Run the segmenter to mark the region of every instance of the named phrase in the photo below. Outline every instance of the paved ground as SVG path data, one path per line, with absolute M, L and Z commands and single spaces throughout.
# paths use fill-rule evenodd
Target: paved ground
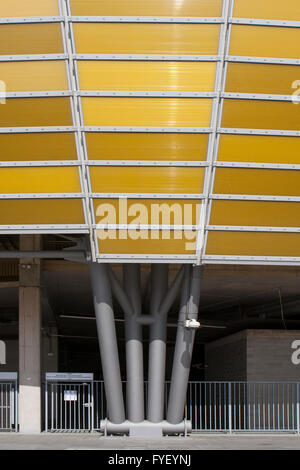
M 103 437 L 98 434 L 52 434 L 28 435 L 0 433 L 0 450 L 147 450 L 254 450 L 300 450 L 300 436 L 294 435 L 219 435 L 195 435 L 186 438 L 168 437 L 158 440 L 155 439 L 146 441 L 142 439 L 119 437 Z

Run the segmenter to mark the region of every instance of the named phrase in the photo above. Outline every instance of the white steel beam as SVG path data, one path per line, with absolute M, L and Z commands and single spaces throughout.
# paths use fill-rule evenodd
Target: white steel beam
M 229 19 L 233 5 L 232 0 L 223 0 L 223 11 L 222 15 L 225 20 L 221 27 L 220 33 L 219 52 L 221 59 L 217 67 L 215 86 L 215 91 L 217 96 L 214 100 L 212 111 L 212 115 L 211 122 L 212 132 L 210 135 L 207 156 L 208 167 L 206 170 L 203 185 L 203 189 L 204 199 L 201 207 L 199 224 L 200 228 L 198 234 L 196 248 L 197 264 L 200 265 L 205 249 L 206 226 L 208 222 L 209 214 L 209 196 L 212 188 L 213 170 L 213 163 L 217 156 L 218 132 L 218 128 L 221 122 L 222 104 L 222 93 L 224 93 L 226 76 L 226 66 L 225 57 L 228 52 L 230 36 Z

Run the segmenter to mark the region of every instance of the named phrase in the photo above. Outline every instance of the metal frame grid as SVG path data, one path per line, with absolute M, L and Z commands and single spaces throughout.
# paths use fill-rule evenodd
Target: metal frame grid
M 234 4 L 234 0 L 230 0 L 231 4 L 230 11 L 230 17 L 228 21 L 228 33 L 225 56 L 225 64 L 221 95 L 220 100 L 220 109 L 216 141 L 215 154 L 212 173 L 206 229 L 202 258 L 198 258 L 198 263 L 205 264 L 243 264 L 247 265 L 251 264 L 264 265 L 300 265 L 300 258 L 296 257 L 292 257 L 268 256 L 264 257 L 258 256 L 227 256 L 207 255 L 206 252 L 209 231 L 261 232 L 270 233 L 300 233 L 299 228 L 292 227 L 220 226 L 213 226 L 209 224 L 213 200 L 235 200 L 293 202 L 300 202 L 300 198 L 298 197 L 263 195 L 237 195 L 215 194 L 213 193 L 216 170 L 219 167 L 236 168 L 250 168 L 296 170 L 300 169 L 299 165 L 260 163 L 230 162 L 218 162 L 218 156 L 220 137 L 221 134 L 243 135 L 262 135 L 281 136 L 300 137 L 300 132 L 296 131 L 291 131 L 260 129 L 238 129 L 230 128 L 226 129 L 221 127 L 221 121 L 224 102 L 226 98 L 235 99 L 277 101 L 292 101 L 292 96 L 287 95 L 226 93 L 225 90 L 228 62 L 239 62 L 288 65 L 296 65 L 300 64 L 299 60 L 276 58 L 243 57 L 231 56 L 228 55 L 232 26 L 236 24 L 283 27 L 300 27 L 300 22 L 239 19 L 232 18 Z
M 0 199 L 82 198 L 86 225 L 0 226 L 0 233 L 26 233 L 30 231 L 44 233 L 86 233 L 90 235 L 92 259 L 106 262 L 121 259 L 134 263 L 144 260 L 167 262 L 174 259 L 198 264 L 210 262 L 212 258 L 221 263 L 219 256 L 213 257 L 205 255 L 208 231 L 217 230 L 284 232 L 298 232 L 298 228 L 258 227 L 216 227 L 209 224 L 212 203 L 214 199 L 249 200 L 290 201 L 300 202 L 298 197 L 259 195 L 258 196 L 213 194 L 215 172 L 218 167 L 300 170 L 300 165 L 232 162 L 217 162 L 220 134 L 247 135 L 265 135 L 299 137 L 300 131 L 291 131 L 260 129 L 249 129 L 221 128 L 222 109 L 225 99 L 292 101 L 291 95 L 225 93 L 225 86 L 228 62 L 240 62 L 289 65 L 300 65 L 300 59 L 228 56 L 231 30 L 233 24 L 281 27 L 279 28 L 300 28 L 300 22 L 233 18 L 234 0 L 223 0 L 223 10 L 221 18 L 161 17 L 110 17 L 72 16 L 69 0 L 58 0 L 61 16 L 49 17 L 1 18 L 0 24 L 43 23 L 61 23 L 64 48 L 65 54 L 37 54 L 0 56 L 0 62 L 21 61 L 64 60 L 66 65 L 69 87 L 67 91 L 16 92 L 7 94 L 7 99 L 46 97 L 69 97 L 72 111 L 73 126 L 0 128 L 0 133 L 37 133 L 70 132 L 75 133 L 78 161 L 1 162 L 0 167 L 21 167 L 78 166 L 82 192 L 78 194 L 1 194 Z M 93 202 L 96 198 L 112 199 L 117 197 L 156 199 L 191 199 L 204 201 L 198 226 L 199 231 L 196 256 L 186 255 L 145 255 L 104 255 L 99 253 Z M 73 23 L 96 23 L 130 23 L 219 24 L 221 28 L 218 55 L 206 55 L 112 54 L 76 54 L 73 27 Z M 217 71 L 214 91 L 209 93 L 194 92 L 138 91 L 80 91 L 79 76 L 77 66 L 77 60 L 99 60 L 196 61 L 213 61 L 217 63 Z M 84 126 L 81 102 L 81 96 L 107 96 L 212 98 L 213 102 L 211 128 L 163 127 L 110 127 Z M 206 162 L 134 161 L 113 160 L 89 161 L 86 144 L 86 132 L 122 133 L 126 132 L 141 133 L 205 133 L 209 135 L 209 146 Z M 90 180 L 89 167 L 105 166 L 159 167 L 205 167 L 205 173 L 203 194 L 119 194 L 93 193 Z M 235 263 L 240 263 L 245 257 L 224 257 Z M 282 257 L 275 257 L 280 265 L 285 263 Z M 259 257 L 254 257 L 259 262 L 263 262 Z M 264 262 L 268 262 L 268 256 Z
M 135 22 L 166 23 L 170 22 L 181 23 L 195 22 L 196 23 L 222 23 L 224 19 L 198 18 L 194 19 L 188 18 L 169 18 L 156 18 L 149 17 L 145 18 L 127 17 L 79 17 L 81 18 L 71 16 L 69 21 L 76 22 Z M 151 92 L 147 91 L 143 92 L 130 91 L 126 92 L 110 91 L 80 92 L 80 96 L 127 96 L 150 97 L 181 97 L 214 98 L 215 93 L 179 93 L 160 91 L 162 92 Z M 88 161 L 88 173 L 90 166 L 101 166 L 105 165 L 122 166 L 205 166 L 204 162 L 199 163 L 191 162 L 146 162 L 140 161 L 132 162 L 123 162 L 109 161 L 97 162 Z M 123 196 L 120 194 L 93 194 L 91 188 L 91 213 L 93 221 L 94 233 L 94 241 L 97 252 L 97 259 L 103 261 L 108 262 L 108 257 L 100 253 L 99 244 L 96 229 L 96 224 L 94 210 L 92 203 L 96 197 L 106 198 L 119 197 Z M 116 127 L 112 128 L 104 127 L 84 128 L 85 131 L 104 132 L 165 132 L 165 128 L 134 128 Z M 77 55 L 74 49 L 74 57 L 76 61 L 84 59 L 91 60 L 105 60 L 109 59 L 116 60 L 116 55 Z M 173 198 L 181 198 L 181 195 L 176 194 L 172 195 L 153 195 L 148 193 L 143 195 L 129 194 L 125 196 L 129 198 L 140 197 L 149 199 L 161 196 L 166 199 Z M 149 56 L 138 55 L 138 59 L 143 60 L 176 60 L 174 56 L 163 56 L 151 55 L 151 59 Z M 141 259 L 146 261 L 149 260 L 149 256 L 137 255 L 126 255 L 122 258 L 129 262 L 137 262 Z M 117 55 L 119 60 L 135 60 L 137 55 Z M 158 256 L 150 255 L 150 259 L 164 259 L 166 263 L 171 257 L 163 255 Z M 119 255 L 109 255 L 109 259 L 121 260 Z M 185 255 L 181 256 L 177 255 L 173 257 L 178 260 L 178 257 L 183 261 L 187 259 Z M 182 132 L 190 131 L 190 129 L 176 128 L 175 132 L 179 131 Z M 205 129 L 201 128 L 201 132 L 209 133 L 211 129 Z M 188 56 L 184 56 L 182 60 L 189 60 Z M 200 60 L 206 60 L 206 56 L 201 56 Z M 174 132 L 173 129 L 168 128 L 167 132 Z M 193 129 L 192 132 L 198 132 L 200 129 Z M 74 38 L 73 27 L 72 29 L 72 37 Z M 193 56 L 193 61 L 198 59 Z M 210 59 L 215 59 L 215 57 L 210 57 Z M 199 199 L 199 194 L 195 196 Z
M 228 18 L 232 15 L 234 7 L 234 0 L 227 0 L 227 11 L 228 19 L 226 31 L 224 32 L 223 45 L 223 51 L 222 74 L 220 78 L 219 89 L 220 96 L 219 97 L 217 114 L 216 119 L 216 130 L 212 158 L 213 164 L 211 170 L 209 184 L 209 194 L 210 196 L 207 202 L 207 211 L 205 215 L 205 220 L 204 224 L 206 224 L 203 231 L 203 237 L 201 241 L 202 244 L 201 251 L 198 255 L 197 264 L 203 264 L 206 251 L 208 235 L 209 232 L 208 227 L 211 214 L 212 204 L 211 196 L 213 192 L 215 175 L 215 165 L 218 158 L 219 144 L 220 138 L 219 129 L 221 126 L 222 115 L 224 102 L 224 94 L 226 82 L 228 63 L 226 59 L 229 50 L 231 35 L 231 24 Z M 224 0 L 224 8 L 226 4 L 226 0 Z
M 73 120 L 76 131 L 76 142 L 78 158 L 81 164 L 81 183 L 84 194 L 84 212 L 87 225 L 88 223 L 91 254 L 92 260 L 96 261 L 96 254 L 92 227 L 92 215 L 89 195 L 90 191 L 90 184 L 88 171 L 86 165 L 87 160 L 88 160 L 86 151 L 85 138 L 82 130 L 83 120 L 80 96 L 78 96 L 79 89 L 79 80 L 76 62 L 73 57 L 75 50 L 75 45 L 72 25 L 69 20 L 70 5 L 68 0 L 58 0 L 59 4 L 59 8 L 64 18 L 64 21 L 62 29 L 65 53 L 66 51 L 68 58 L 67 62 L 68 68 L 69 85 L 72 90 L 72 96 L 71 100 Z
M 217 131 L 220 120 L 220 113 L 222 94 L 224 90 L 224 68 L 226 67 L 225 58 L 229 42 L 228 37 L 229 16 L 231 12 L 232 4 L 231 0 L 223 0 L 223 10 L 222 14 L 225 19 L 220 31 L 219 52 L 221 59 L 218 64 L 215 85 L 215 89 L 216 97 L 214 101 L 212 112 L 211 125 L 213 131 L 210 135 L 210 138 L 207 157 L 207 162 L 208 166 L 206 172 L 203 186 L 204 198 L 201 208 L 199 225 L 200 227 L 198 234 L 197 244 L 196 248 L 197 264 L 201 264 L 204 251 L 204 247 L 207 221 L 209 208 L 208 209 L 210 190 L 211 192 L 211 183 L 213 168 L 213 163 L 215 156 L 218 135 Z

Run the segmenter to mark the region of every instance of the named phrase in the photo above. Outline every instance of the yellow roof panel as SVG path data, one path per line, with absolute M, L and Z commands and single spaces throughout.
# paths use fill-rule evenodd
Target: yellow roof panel
M 104 0 L 71 0 L 71 10 L 73 15 L 84 16 L 165 16 L 216 17 L 221 16 L 222 12 L 222 0 L 133 0 Z
M 208 141 L 208 134 L 158 133 L 86 133 L 87 147 L 90 160 L 155 160 L 188 161 L 201 161 L 206 160 Z
M 100 167 L 90 167 L 92 190 L 97 193 L 166 193 L 175 194 L 188 193 L 193 194 L 202 193 L 204 170 L 203 168 L 162 167 L 157 168 L 153 167 L 144 168 L 140 167 L 122 167 L 100 166 Z
M 300 106 L 295 105 L 293 102 L 275 101 L 248 100 L 232 99 L 226 99 L 224 102 L 222 121 L 222 127 L 227 128 L 267 129 L 270 130 L 300 130 Z
M 214 87 L 216 70 L 216 63 L 212 62 L 176 62 L 134 61 L 79 61 L 78 66 L 81 90 L 110 90 L 119 91 L 123 90 L 144 91 L 213 91 Z
M 42 224 L 46 225 L 51 224 L 85 224 L 84 218 L 82 202 L 80 199 L 50 199 L 46 200 L 42 199 L 24 199 L 22 200 L 0 200 L 0 225 L 31 225 Z
M 67 72 L 65 61 L 27 61 L 23 62 L 0 62 L 0 74 L 1 80 L 5 82 L 7 92 L 26 91 L 63 91 L 68 89 Z
M 2 1 L 0 5 L 0 17 L 22 17 L 45 16 L 55 16 L 59 15 L 58 3 L 57 0 L 11 0 L 7 1 Z
M 0 106 L 0 127 L 19 127 L 62 126 L 68 126 L 72 125 L 72 118 L 69 98 L 11 98 L 6 100 L 6 104 Z
M 74 31 L 77 53 L 82 54 L 217 54 L 218 50 L 219 34 L 220 29 L 219 25 L 213 24 L 147 24 L 117 23 L 74 23 L 73 27 Z
M 288 58 L 297 59 L 299 56 L 299 44 L 300 32 L 299 28 L 292 28 L 282 27 L 233 25 L 232 28 L 230 44 L 229 55 L 259 57 Z
M 149 231 L 145 230 L 139 231 L 115 231 L 111 230 L 101 231 L 97 230 L 100 253 L 105 254 L 177 254 L 190 255 L 195 253 L 196 232 L 169 231 Z
M 270 233 L 248 232 L 223 232 L 210 232 L 208 236 L 206 255 L 249 256 L 265 256 L 300 257 L 300 233 Z
M 300 139 L 297 137 L 267 136 L 243 135 L 221 135 L 220 138 L 218 160 L 232 162 L 251 162 L 270 163 L 293 164 L 300 164 Z
M 0 134 L 0 147 L 2 151 L 0 155 L 0 161 L 37 161 L 60 160 L 77 160 L 77 156 L 75 140 L 75 135 L 71 133 L 21 133 L 19 134 Z
M 265 64 L 241 63 L 228 63 L 226 82 L 226 91 L 229 92 L 265 94 L 292 95 L 296 89 L 291 86 L 299 79 L 300 73 L 300 67 L 296 66 Z
M 241 18 L 266 19 L 279 20 L 283 20 L 300 21 L 300 5 L 299 0 L 289 0 L 285 1 L 273 0 L 234 0 L 234 7 L 233 16 Z
M 294 202 L 247 201 L 215 200 L 212 204 L 212 210 L 209 225 L 216 225 L 249 226 L 292 227 L 300 227 L 300 203 Z
M 251 169 L 229 168 L 218 168 L 216 171 L 214 189 L 214 194 L 236 194 L 259 195 L 300 196 L 300 172 L 292 170 Z
M 59 54 L 64 52 L 63 46 L 61 25 L 58 23 L 42 23 L 40 24 L 8 24 L 0 25 L 0 55 L 4 55 L 47 54 Z
M 5 194 L 38 193 L 77 193 L 81 192 L 78 168 L 74 167 L 61 167 L 57 168 L 53 167 L 37 167 L 33 168 L 27 167 L 25 168 L 0 168 L 0 182 L 1 192 Z
M 92 202 L 94 203 L 95 219 L 97 224 L 122 224 L 165 225 L 194 225 L 198 224 L 201 205 L 201 200 L 186 200 L 174 199 L 170 200 L 154 198 L 156 199 L 96 199 Z
M 103 98 L 83 98 L 82 102 L 84 121 L 86 126 L 134 126 L 175 127 L 179 126 L 186 127 L 210 127 L 212 99 L 178 98 L 112 98 L 105 97 Z

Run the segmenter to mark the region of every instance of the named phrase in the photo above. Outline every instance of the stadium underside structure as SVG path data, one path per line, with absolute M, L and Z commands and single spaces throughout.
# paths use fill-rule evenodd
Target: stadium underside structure
M 300 9 L 299 0 L 277 1 L 269 0 L 30 0 L 26 2 L 11 0 L 0 5 L 0 146 L 0 235 L 57 235 L 74 242 L 74 247 L 59 252 L 27 251 L 0 253 L 1 258 L 61 258 L 89 264 L 109 416 L 102 429 L 110 433 L 135 433 L 147 427 L 160 434 L 189 432 L 189 424 L 182 421 L 200 298 L 202 266 L 206 264 L 300 266 L 300 235 L 299 214 L 300 192 L 300 78 L 299 69 Z M 167 315 L 179 292 L 181 297 L 168 408 L 164 417 L 164 393 Z M 112 301 L 114 295 L 125 317 L 128 414 L 125 413 Z M 151 264 L 151 289 L 147 314 L 143 313 L 139 268 L 144 263 Z M 148 395 L 146 408 L 144 402 L 143 325 L 149 329 Z M 168 281 L 169 264 L 182 265 L 170 286 Z M 111 266 L 114 262 L 123 265 L 123 284 L 117 279 Z

